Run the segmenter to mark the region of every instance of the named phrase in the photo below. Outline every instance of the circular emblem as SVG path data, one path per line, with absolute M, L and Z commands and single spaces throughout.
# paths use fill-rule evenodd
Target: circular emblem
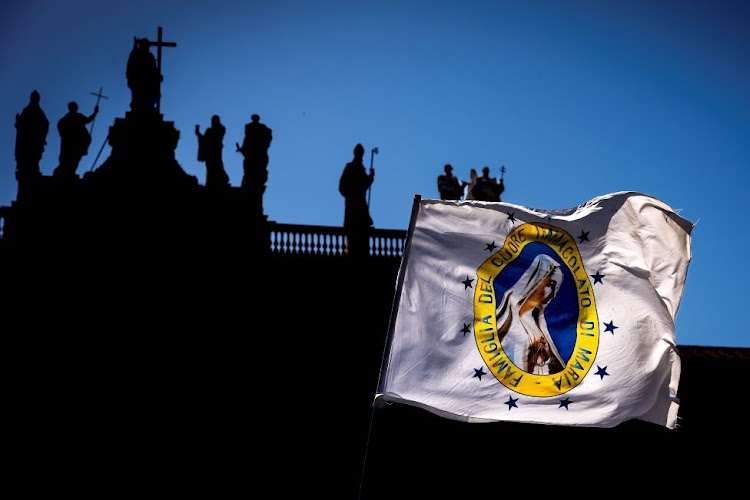
M 550 397 L 565 393 L 580 383 L 593 364 L 598 349 L 599 329 L 594 294 L 574 239 L 562 229 L 544 223 L 524 223 L 509 233 L 502 247 L 477 269 L 478 282 L 474 298 L 474 329 L 476 343 L 484 361 L 496 379 L 509 389 L 528 396 Z

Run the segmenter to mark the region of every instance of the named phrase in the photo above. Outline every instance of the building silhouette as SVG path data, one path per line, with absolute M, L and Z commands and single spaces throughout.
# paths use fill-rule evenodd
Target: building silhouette
M 7 339 L 7 435 L 13 462 L 7 471 L 28 483 L 90 484 L 99 476 L 111 483 L 154 473 L 185 485 L 190 475 L 222 477 L 251 494 L 270 490 L 278 498 L 453 498 L 452 493 L 510 494 L 529 491 L 598 494 L 592 484 L 659 472 L 658 491 L 688 490 L 694 477 L 728 480 L 733 461 L 720 454 L 729 443 L 744 451 L 748 433 L 732 423 L 744 404 L 744 375 L 750 365 L 750 349 L 682 345 L 681 426 L 673 431 L 641 422 L 629 422 L 611 430 L 507 423 L 467 424 L 443 419 L 418 408 L 394 405 L 373 412 L 372 408 L 406 230 L 372 229 L 368 260 L 348 259 L 343 228 L 282 224 L 250 209 L 239 186 L 214 193 L 185 173 L 174 158 L 178 129 L 158 112 L 158 103 L 137 106 L 109 127 L 112 154 L 99 169 L 65 184 L 49 176 L 33 177 L 10 206 L 1 207 L 0 265 L 3 330 Z M 635 491 L 637 485 L 627 481 L 620 490 Z

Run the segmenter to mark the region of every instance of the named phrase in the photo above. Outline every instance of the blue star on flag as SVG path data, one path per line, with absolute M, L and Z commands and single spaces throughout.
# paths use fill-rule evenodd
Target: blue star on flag
M 595 375 L 599 375 L 603 381 L 604 376 L 607 376 L 611 375 L 607 373 L 606 370 L 607 367 L 601 368 L 598 364 L 597 366 L 598 370 L 595 374 Z
M 518 398 L 512 398 L 512 396 L 509 396 L 509 400 L 503 404 L 509 405 L 508 406 L 509 412 L 513 407 L 518 408 L 517 404 Z
M 602 275 L 598 269 L 595 275 L 590 275 L 594 280 L 594 284 L 598 283 L 602 283 L 603 284 L 602 278 L 606 276 L 607 275 Z
M 589 232 L 584 232 L 586 231 L 581 230 L 581 234 L 578 238 L 580 243 L 584 242 L 585 241 L 589 241 L 588 234 L 589 236 Z
M 474 280 L 469 278 L 468 274 L 465 280 L 461 282 L 465 285 L 465 289 L 470 288 L 472 288 L 472 283 Z
M 480 382 L 481 381 L 481 377 L 487 373 L 483 372 L 483 367 L 480 367 L 480 369 L 474 369 L 475 373 L 472 378 L 479 378 Z
M 465 337 L 465 334 L 470 333 L 470 324 L 465 324 L 464 322 L 464 325 L 461 331 L 464 335 Z
M 487 250 L 491 252 L 496 248 L 497 248 L 497 244 L 496 246 L 493 240 L 491 243 L 487 243 L 486 246 L 485 250 Z
M 563 408 L 563 407 L 567 410 L 569 410 L 568 405 L 573 402 L 571 401 L 570 401 L 569 397 L 567 397 L 563 400 L 559 400 L 559 407 L 557 408 Z
M 608 323 L 604 322 L 603 324 L 605 325 L 605 332 L 611 332 L 614 336 L 614 331 L 616 328 L 620 328 L 617 326 L 615 326 L 613 321 L 611 321 Z

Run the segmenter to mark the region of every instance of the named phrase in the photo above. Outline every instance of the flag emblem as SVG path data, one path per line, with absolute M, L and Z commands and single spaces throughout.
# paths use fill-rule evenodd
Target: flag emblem
M 482 358 L 494 377 L 507 388 L 524 395 L 546 397 L 561 395 L 578 385 L 590 369 L 596 356 L 599 339 L 599 330 L 595 300 L 590 281 L 574 238 L 563 229 L 542 223 L 524 223 L 512 230 L 507 236 L 503 245 L 477 269 L 478 284 L 474 297 L 474 329 L 476 343 Z

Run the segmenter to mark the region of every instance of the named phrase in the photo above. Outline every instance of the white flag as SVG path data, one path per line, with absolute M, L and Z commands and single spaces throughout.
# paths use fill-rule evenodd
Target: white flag
M 673 428 L 677 419 L 680 360 L 676 350 L 674 320 L 679 306 L 691 257 L 690 236 L 693 225 L 662 202 L 641 193 L 623 192 L 606 195 L 569 210 L 545 211 L 498 202 L 416 200 L 398 284 L 375 405 L 393 401 L 421 407 L 444 417 L 471 422 L 502 421 L 606 427 L 612 427 L 630 419 L 640 419 Z

